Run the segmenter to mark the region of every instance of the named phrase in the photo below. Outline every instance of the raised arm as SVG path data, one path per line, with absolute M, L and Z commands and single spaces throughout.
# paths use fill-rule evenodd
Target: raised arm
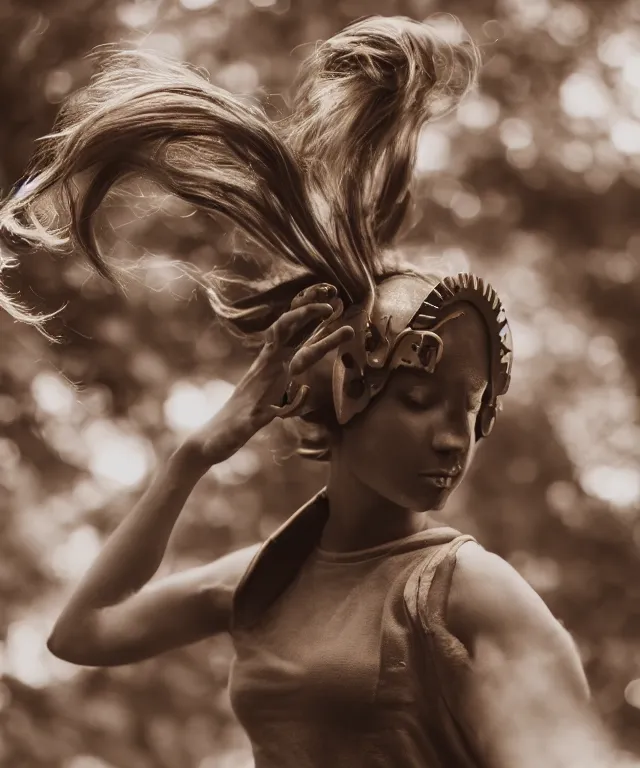
M 573 640 L 526 581 L 505 561 L 471 541 L 460 547 L 451 585 L 446 622 L 449 631 L 465 645 L 470 657 L 469 668 L 458 688 L 459 694 L 454 707 L 464 729 L 488 768 L 612 768 L 617 765 L 612 744 L 590 703 L 589 687 Z
M 55 634 L 66 630 L 56 629 L 49 639 L 48 648 L 58 657 L 78 665 L 103 667 L 129 664 L 153 657 L 172 649 L 185 646 L 228 630 L 230 621 L 233 591 L 260 545 L 256 544 L 233 552 L 210 563 L 165 577 L 149 584 L 123 601 L 86 614 L 84 622 L 67 630 L 67 637 Z
M 131 512 L 116 529 L 68 602 L 50 634 L 47 645 L 54 655 L 72 663 L 91 666 L 109 666 L 129 663 L 151 657 L 175 647 L 184 646 L 227 629 L 230 615 L 231 594 L 257 548 L 250 547 L 200 567 L 170 576 L 148 584 L 161 564 L 171 533 L 186 500 L 202 473 L 203 463 L 194 456 L 189 445 L 185 444 L 159 468 L 149 488 Z M 225 454 L 241 435 L 241 422 L 232 420 L 227 412 L 220 412 L 217 426 L 219 438 L 216 443 Z
M 301 373 L 354 334 L 350 326 L 316 338 L 299 348 L 292 345 L 292 340 L 315 328 L 320 320 L 333 314 L 333 306 L 322 301 L 323 293 L 311 288 L 294 308 L 282 315 L 269 329 L 264 347 L 224 407 L 205 427 L 186 441 L 158 470 L 153 481 L 136 506 L 111 535 L 102 551 L 70 599 L 56 623 L 48 640 L 48 649 L 57 656 L 77 664 L 97 666 L 130 663 L 228 629 L 232 592 L 256 549 L 248 548 L 203 567 L 167 578 L 145 587 L 160 566 L 172 531 L 180 513 L 195 484 L 210 467 L 230 457 L 253 435 L 275 417 L 291 369 Z

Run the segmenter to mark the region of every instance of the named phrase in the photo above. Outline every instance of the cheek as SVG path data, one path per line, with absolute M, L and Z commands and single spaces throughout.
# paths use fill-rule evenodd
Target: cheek
M 365 411 L 361 416 L 345 434 L 345 442 L 353 469 L 361 475 L 365 473 L 378 478 L 387 477 L 400 477 L 415 473 L 423 465 L 424 437 L 425 430 L 417 418 L 410 418 L 411 414 L 402 413 L 399 408 L 381 407 Z

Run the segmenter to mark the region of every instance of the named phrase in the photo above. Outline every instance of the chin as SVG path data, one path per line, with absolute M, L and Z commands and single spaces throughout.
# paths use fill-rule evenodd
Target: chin
M 431 511 L 440 511 L 445 508 L 449 498 L 449 494 L 441 498 L 431 506 Z
M 455 491 L 456 487 L 455 485 L 447 492 L 434 495 L 433 491 L 427 494 L 422 494 L 421 503 L 421 507 L 426 511 L 439 511 L 444 509 L 453 492 Z
M 448 494 L 439 498 L 434 498 L 433 493 L 417 493 L 413 494 L 411 499 L 408 499 L 404 505 L 407 509 L 416 510 L 420 510 L 424 512 L 437 511 L 443 509 L 448 499 Z

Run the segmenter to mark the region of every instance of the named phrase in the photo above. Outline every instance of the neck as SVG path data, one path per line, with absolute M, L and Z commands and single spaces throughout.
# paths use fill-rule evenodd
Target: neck
M 406 537 L 426 528 L 433 524 L 426 512 L 414 511 L 390 501 L 362 483 L 350 473 L 341 470 L 339 466 L 332 463 L 327 488 L 327 495 L 329 503 L 329 518 L 323 530 L 320 545 L 322 549 L 335 552 L 345 552 L 370 548 Z

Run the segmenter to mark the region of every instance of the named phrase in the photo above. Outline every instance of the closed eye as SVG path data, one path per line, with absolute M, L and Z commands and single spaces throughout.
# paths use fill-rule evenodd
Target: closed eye
M 402 401 L 411 408 L 420 409 L 428 409 L 432 404 L 432 397 L 422 392 L 410 392 L 404 394 L 402 397 Z M 482 395 L 471 397 L 467 402 L 467 412 L 472 413 L 477 412 L 480 408 L 482 404 Z
M 406 405 L 412 408 L 423 409 L 429 406 L 428 400 L 426 398 L 418 396 L 413 396 L 410 394 L 405 394 L 402 399 Z

